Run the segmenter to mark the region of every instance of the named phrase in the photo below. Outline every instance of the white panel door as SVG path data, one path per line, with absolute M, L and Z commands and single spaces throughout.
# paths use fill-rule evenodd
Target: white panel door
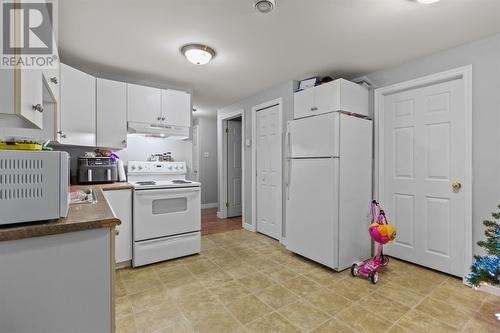
M 227 193 L 228 197 L 227 204 L 227 217 L 242 216 L 242 124 L 241 120 L 228 120 L 226 129 L 227 141 Z
M 464 265 L 465 219 L 465 191 L 452 189 L 452 182 L 459 182 L 464 186 L 471 186 L 465 183 L 466 146 L 465 135 L 465 108 L 464 104 L 465 88 L 464 82 L 460 79 L 390 95 L 384 98 L 383 133 L 383 153 L 380 157 L 383 161 L 383 183 L 381 183 L 381 203 L 387 213 L 389 221 L 397 227 L 397 238 L 392 245 L 387 246 L 387 254 L 425 266 L 451 274 L 462 276 Z
M 113 81 L 99 78 L 97 81 L 97 146 L 110 148 L 121 149 L 126 148 L 127 144 L 127 84 L 123 82 Z
M 168 125 L 191 127 L 191 94 L 187 93 L 188 92 L 174 90 L 168 89 L 170 90 L 162 90 L 162 122 Z
M 257 231 L 276 239 L 280 239 L 282 222 L 282 138 L 279 106 L 274 106 L 257 112 L 256 117 L 256 136 L 257 140 L 256 145 L 256 162 L 257 166 L 256 201 L 257 205 L 256 210 Z
M 162 98 L 162 91 L 161 89 L 132 84 L 127 84 L 127 101 L 128 105 L 127 112 L 127 117 L 129 122 L 139 122 L 151 124 L 159 123 L 161 120 Z
M 96 80 L 93 76 L 61 63 L 61 114 L 60 118 L 61 124 L 61 143 L 69 145 L 96 146 Z

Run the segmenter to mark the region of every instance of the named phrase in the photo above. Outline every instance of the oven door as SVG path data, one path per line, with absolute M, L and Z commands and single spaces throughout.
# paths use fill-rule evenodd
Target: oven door
M 192 232 L 200 230 L 201 224 L 201 212 L 200 187 L 191 187 L 189 188 L 159 189 L 136 190 L 134 193 L 134 208 L 133 225 L 134 241 L 139 241 L 174 235 Z

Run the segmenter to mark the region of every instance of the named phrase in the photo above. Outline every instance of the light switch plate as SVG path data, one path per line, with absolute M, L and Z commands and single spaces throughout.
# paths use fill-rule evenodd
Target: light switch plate
M 208 158 L 210 155 L 210 153 L 208 152 L 204 152 L 203 154 L 204 158 Z
M 245 146 L 247 147 L 251 147 L 251 139 L 245 139 Z

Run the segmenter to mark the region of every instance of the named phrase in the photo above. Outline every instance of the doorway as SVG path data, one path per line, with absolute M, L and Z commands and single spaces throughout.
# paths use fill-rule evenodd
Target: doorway
M 253 203 L 253 222 L 256 231 L 278 240 L 281 241 L 282 233 L 282 218 L 283 214 L 282 209 L 283 205 L 282 188 L 283 179 L 282 178 L 283 161 L 282 144 L 282 100 L 278 99 L 252 108 L 252 135 L 254 144 L 253 155 L 253 166 L 254 172 L 252 173 Z
M 389 218 L 390 222 L 396 226 L 398 235 L 395 241 L 385 252 L 389 255 L 454 275 L 464 277 L 471 260 L 472 243 L 471 190 L 471 114 L 470 87 L 471 67 L 466 67 L 375 90 L 375 103 L 377 176 L 376 193 Z
M 236 217 L 242 215 L 242 117 L 237 117 L 226 121 L 225 135 L 226 145 L 226 161 L 227 179 L 226 181 L 227 187 L 226 191 L 227 195 L 226 205 L 228 218 Z

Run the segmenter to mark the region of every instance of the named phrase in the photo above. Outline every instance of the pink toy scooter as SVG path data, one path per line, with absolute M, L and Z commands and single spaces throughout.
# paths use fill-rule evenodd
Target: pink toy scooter
M 370 237 L 377 243 L 377 252 L 375 256 L 365 261 L 361 264 L 356 263 L 352 265 L 351 270 L 352 277 L 360 275 L 370 279 L 373 284 L 376 284 L 378 280 L 378 270 L 382 267 L 386 266 L 389 262 L 389 258 L 383 254 L 383 245 L 394 240 L 396 236 L 396 229 L 388 224 L 384 211 L 380 209 L 380 207 L 377 201 L 373 200 L 371 204 L 371 213 L 373 221 L 369 228 Z

